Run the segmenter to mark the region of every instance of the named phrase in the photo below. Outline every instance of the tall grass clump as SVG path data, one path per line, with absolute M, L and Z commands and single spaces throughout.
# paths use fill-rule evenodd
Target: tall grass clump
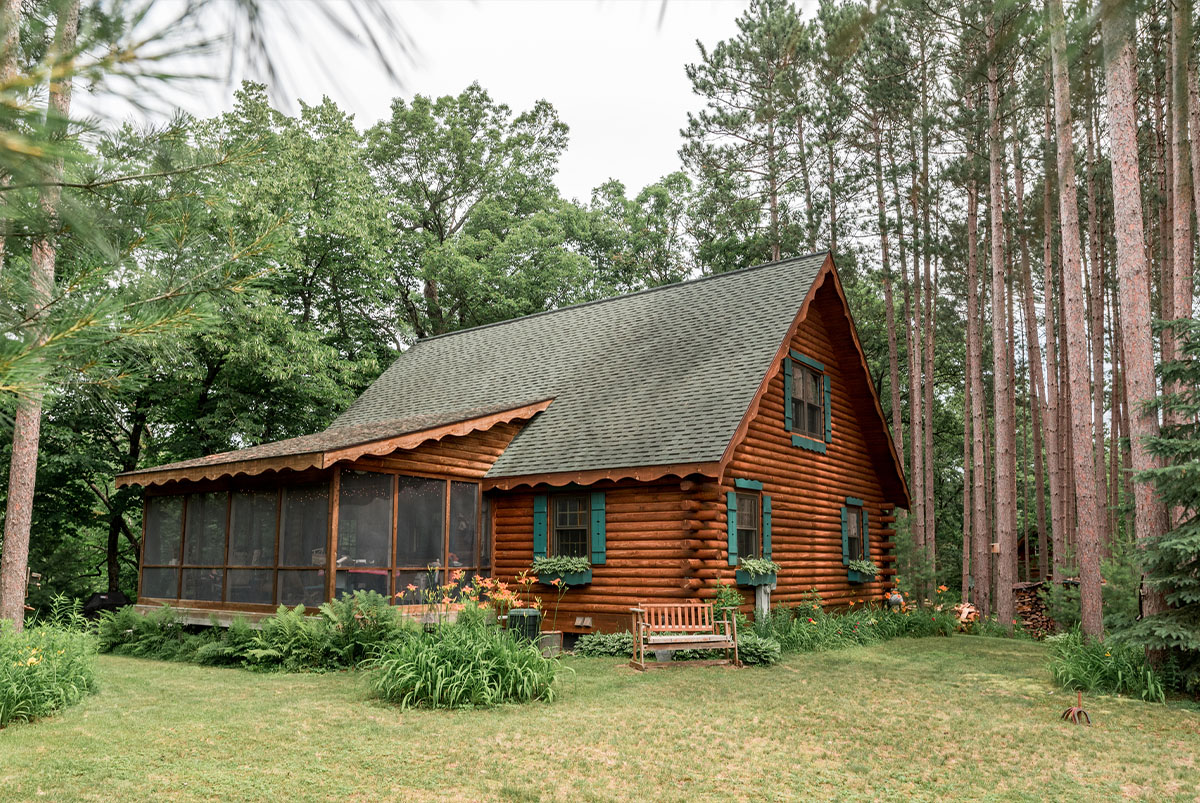
M 494 627 L 472 622 L 439 625 L 436 630 L 392 643 L 380 649 L 377 656 L 366 664 L 371 669 L 370 688 L 376 696 L 404 708 L 417 707 L 445 708 L 492 707 L 505 703 L 522 703 L 537 700 L 552 701 L 557 695 L 556 682 L 559 666 L 557 659 L 544 657 L 535 645 Z
M 1128 644 L 1098 641 L 1087 638 L 1078 628 L 1046 639 L 1053 644 L 1051 671 L 1055 682 L 1069 690 L 1127 695 L 1154 702 L 1165 702 L 1167 685 L 1162 675 L 1149 664 L 1142 648 Z
M 56 597 L 49 618 L 43 622 L 33 622 L 22 633 L 17 633 L 9 621 L 0 622 L 0 729 L 15 723 L 33 721 L 75 704 L 95 691 L 96 639 L 86 629 L 87 623 L 79 612 L 78 604 Z

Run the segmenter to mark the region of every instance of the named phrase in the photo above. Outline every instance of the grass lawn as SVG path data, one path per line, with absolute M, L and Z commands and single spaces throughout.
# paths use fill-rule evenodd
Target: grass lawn
M 637 674 L 614 659 L 569 659 L 572 670 L 558 702 L 484 711 L 400 711 L 367 699 L 363 678 L 354 674 L 270 675 L 102 655 L 99 694 L 52 719 L 0 731 L 0 800 L 314 800 L 449 799 L 453 800 L 756 799 L 1166 799 L 1195 800 L 1200 793 L 1200 712 L 1115 698 L 1084 699 L 1096 726 L 1083 729 L 1058 720 L 1075 696 L 1050 686 L 1041 644 L 956 636 L 951 639 L 898 640 L 879 646 L 790 657 L 774 668 L 688 668 Z

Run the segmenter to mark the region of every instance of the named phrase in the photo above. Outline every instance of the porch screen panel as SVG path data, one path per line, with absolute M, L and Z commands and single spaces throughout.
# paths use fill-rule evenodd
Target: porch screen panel
M 392 508 L 392 475 L 352 471 L 343 471 L 340 484 L 338 540 L 338 568 L 351 569 L 356 566 L 383 567 L 390 565 L 390 551 Z
M 275 573 L 273 569 L 232 569 L 227 572 L 226 580 L 227 584 L 227 598 L 228 602 L 243 603 L 272 604 L 274 600 L 274 577 Z
M 474 568 L 479 565 L 477 557 L 479 540 L 478 526 L 479 520 L 479 487 L 477 483 L 463 482 L 451 482 L 450 499 L 450 524 L 448 566 L 453 567 L 467 567 Z
M 174 599 L 178 598 L 179 569 L 167 567 L 152 567 L 143 569 L 142 574 L 141 588 L 139 593 L 140 597 Z
M 185 568 L 182 572 L 182 586 L 180 598 L 186 600 L 209 601 L 222 601 L 224 569 L 215 567 L 206 568 Z
M 419 568 L 442 565 L 445 516 L 446 481 L 400 476 L 398 482 L 396 553 L 396 566 Z
M 287 487 L 283 488 L 282 514 L 280 526 L 280 566 L 325 566 L 328 523 L 328 483 L 315 484 Z
M 326 573 L 322 570 L 280 570 L 278 574 L 278 604 L 293 606 L 300 604 L 311 607 L 318 606 L 324 602 L 326 594 L 324 578 Z
M 188 499 L 184 540 L 184 564 L 188 566 L 223 566 L 225 562 L 225 542 L 228 507 L 228 493 L 193 493 Z
M 179 564 L 182 529 L 183 505 L 183 496 L 157 496 L 147 498 L 144 544 L 143 549 L 143 564 L 148 565 L 174 566 Z
M 410 569 L 398 570 L 394 571 L 395 591 L 394 603 L 402 605 L 416 605 L 436 601 L 435 589 L 441 584 L 440 570 L 436 569 Z
M 273 491 L 237 492 L 233 494 L 230 515 L 229 566 L 274 567 L 278 498 L 278 492 Z

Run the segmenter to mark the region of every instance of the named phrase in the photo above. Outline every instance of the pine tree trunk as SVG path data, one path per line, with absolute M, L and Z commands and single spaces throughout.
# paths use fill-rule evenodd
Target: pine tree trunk
M 931 261 L 934 241 L 930 224 L 931 193 L 929 187 L 929 175 L 931 127 L 929 123 L 929 63 L 924 57 L 925 51 L 924 40 L 921 40 L 921 175 L 919 196 L 922 207 L 922 253 L 924 280 L 925 308 L 923 319 L 925 333 L 922 384 L 924 395 L 922 410 L 924 416 L 923 431 L 924 439 L 921 462 L 924 473 L 923 489 L 925 496 L 923 507 L 925 522 L 923 535 L 925 547 L 926 570 L 932 585 L 936 586 L 936 544 L 933 425 L 933 406 L 935 377 L 934 358 L 936 300 L 931 277 Z M 926 594 L 932 594 L 927 587 Z
M 1091 355 L 1092 403 L 1092 419 L 1094 426 L 1093 457 L 1097 482 L 1097 493 L 1102 508 L 1106 506 L 1107 496 L 1105 460 L 1104 392 L 1105 382 L 1104 351 L 1104 298 L 1102 272 L 1102 250 L 1100 228 L 1101 217 L 1097 187 L 1096 147 L 1094 129 L 1093 98 L 1090 92 L 1085 109 L 1086 118 L 1086 189 L 1088 201 L 1088 241 L 1089 251 L 1088 296 L 1089 327 Z M 1103 553 L 1107 556 L 1110 539 L 1108 514 L 1099 517 L 1100 528 L 1097 537 Z M 1086 75 L 1085 86 L 1093 86 L 1090 65 Z
M 971 578 L 972 572 L 971 568 L 972 540 L 973 525 L 972 520 L 972 493 L 973 483 L 971 471 L 971 455 L 972 433 L 971 428 L 972 390 L 970 365 L 971 357 L 969 350 L 966 356 L 967 368 L 964 372 L 963 437 L 963 455 L 962 470 L 963 474 L 962 547 L 961 599 L 964 603 L 970 600 Z
M 1030 418 L 1029 425 L 1032 431 L 1032 441 L 1034 476 L 1034 498 L 1037 512 L 1038 558 L 1039 579 L 1044 581 L 1048 576 L 1046 540 L 1047 533 L 1041 420 L 1044 405 L 1041 354 L 1032 289 L 1031 264 L 1028 230 L 1025 224 L 1023 156 L 1019 137 L 1014 131 L 1014 190 L 1021 256 L 1021 294 L 1028 369 Z M 1026 526 L 1026 553 L 1028 558 L 1030 543 Z
M 1159 279 L 1160 317 L 1164 320 L 1175 319 L 1174 302 L 1175 213 L 1175 130 L 1172 98 L 1174 87 L 1174 37 L 1169 25 L 1166 32 L 1165 89 L 1163 95 L 1164 116 L 1163 181 L 1165 192 L 1162 210 L 1163 229 L 1161 234 L 1163 257 L 1161 262 Z M 1174 333 L 1170 327 L 1162 328 L 1161 339 L 1161 355 L 1164 360 L 1170 359 L 1175 354 Z
M 903 456 L 903 425 L 898 360 L 898 341 L 896 328 L 887 220 L 882 168 L 883 159 L 880 121 L 876 119 L 872 128 L 875 151 L 875 178 L 884 287 L 884 299 L 888 340 L 889 374 L 891 406 L 891 433 L 897 456 Z
M 807 148 L 805 143 L 804 128 L 805 113 L 799 113 L 797 117 L 797 148 L 805 205 L 806 223 L 807 221 L 806 241 L 807 251 L 812 252 L 816 250 L 817 239 L 819 227 L 816 215 L 816 208 L 813 203 L 812 196 Z
M 1188 67 L 1188 109 L 1191 136 L 1189 137 L 1191 166 L 1192 170 L 1191 183 L 1193 194 L 1193 209 L 1200 213 L 1200 87 L 1197 76 L 1198 70 L 1195 54 L 1193 49 L 1190 55 Z M 1188 261 L 1188 277 L 1181 279 L 1179 285 L 1183 292 L 1175 301 L 1181 310 L 1181 317 L 1188 317 L 1194 314 L 1194 262 Z
M 1170 100 L 1172 179 L 1172 284 L 1164 284 L 1164 298 L 1170 294 L 1171 310 L 1168 319 L 1189 317 L 1191 312 L 1193 244 L 1191 224 L 1193 193 L 1188 130 L 1189 120 L 1188 105 L 1189 101 L 1188 82 L 1192 50 L 1191 17 L 1191 0 L 1173 0 L 1171 26 L 1171 93 Z M 1164 348 L 1163 361 L 1180 359 L 1181 346 L 1178 334 L 1171 332 L 1170 353 Z M 1168 423 L 1177 423 L 1181 420 L 1175 412 L 1167 412 L 1164 417 Z M 1165 392 L 1174 392 L 1173 388 L 1164 388 Z
M 918 204 L 919 187 L 914 158 L 912 190 L 910 197 L 914 236 L 911 285 L 913 305 L 910 316 L 910 374 L 909 378 L 910 400 L 910 476 L 912 488 L 913 508 L 911 521 L 915 548 L 914 554 L 923 564 L 926 553 L 924 468 L 923 405 L 923 390 L 921 384 L 924 378 L 922 292 L 919 260 L 917 256 L 917 235 L 921 231 Z M 922 581 L 920 591 L 925 594 L 926 590 Z M 924 251 L 927 244 L 921 243 L 920 251 Z
M 1016 579 L 1016 513 L 1014 397 L 1009 364 L 1009 350 L 1007 338 L 1005 239 L 1003 204 L 1004 164 L 1000 117 L 1000 93 L 997 58 L 995 21 L 993 11 L 986 21 L 988 56 L 987 83 L 989 124 L 990 252 L 992 287 L 992 319 L 994 379 L 996 540 L 999 544 L 995 609 L 1001 625 L 1011 633 L 1014 617 L 1013 585 Z
M 1113 187 L 1115 235 L 1120 293 L 1120 323 L 1126 396 L 1124 407 L 1128 410 L 1133 471 L 1145 471 L 1157 465 L 1146 440 L 1159 435 L 1157 416 L 1145 413 L 1145 405 L 1156 397 L 1151 307 L 1147 280 L 1150 270 L 1142 245 L 1144 238 L 1136 120 L 1134 22 L 1131 8 L 1122 0 L 1102 0 L 1101 11 Z M 1139 482 L 1134 485 L 1135 514 L 1134 523 L 1137 542 L 1143 547 L 1148 540 L 1166 531 L 1167 513 L 1151 483 Z M 1143 584 L 1143 613 L 1149 616 L 1166 608 L 1162 595 Z
M 1054 298 L 1054 207 L 1052 189 L 1055 159 L 1050 154 L 1054 147 L 1051 105 L 1052 90 L 1051 73 L 1048 64 L 1046 70 L 1046 98 L 1044 110 L 1043 157 L 1044 172 L 1043 193 L 1043 305 L 1045 320 L 1046 361 L 1045 376 L 1045 404 L 1042 411 L 1043 428 L 1046 440 L 1046 451 L 1049 476 L 1051 516 L 1051 531 L 1046 542 L 1052 557 L 1052 579 L 1059 583 L 1063 577 L 1063 563 L 1065 556 L 1065 505 L 1062 463 L 1063 459 L 1062 440 L 1059 430 L 1059 392 L 1056 338 L 1056 306 Z
M 986 509 L 988 496 L 985 467 L 985 431 L 984 386 L 982 376 L 982 343 L 980 319 L 980 284 L 978 266 L 978 192 L 974 175 L 967 180 L 967 213 L 968 271 L 967 286 L 968 368 L 972 390 L 970 411 L 972 446 L 972 549 L 971 571 L 974 578 L 974 593 L 971 599 L 983 614 L 988 612 L 991 581 L 990 540 Z M 971 158 L 971 168 L 973 172 L 975 159 Z
M 23 628 L 25 587 L 28 567 L 29 544 L 39 445 L 42 392 L 36 389 L 18 400 L 13 425 L 13 438 L 4 533 L 3 555 L 0 559 L 0 618 L 11 620 L 18 631 Z M 73 63 L 79 20 L 79 1 L 75 0 L 58 16 L 52 54 L 60 54 L 66 63 L 51 85 L 48 100 L 48 119 L 51 137 L 65 139 L 70 109 Z M 52 184 L 39 190 L 39 205 L 48 222 L 46 235 L 34 240 L 31 257 L 32 315 L 37 313 L 52 301 L 55 279 L 56 248 L 53 235 L 61 191 Z M 47 174 L 52 183 L 62 174 L 63 164 L 60 156 Z M 46 334 L 37 333 L 38 344 L 46 343 Z
M 1075 542 L 1080 572 L 1081 624 L 1084 632 L 1096 638 L 1103 638 L 1099 542 L 1101 501 L 1097 496 L 1091 420 L 1091 393 L 1087 355 L 1086 324 L 1081 275 L 1081 244 L 1076 194 L 1069 79 L 1066 60 L 1065 22 L 1060 0 L 1050 0 L 1050 36 L 1057 136 L 1060 219 L 1062 233 L 1063 281 L 1070 404 L 1076 508 Z

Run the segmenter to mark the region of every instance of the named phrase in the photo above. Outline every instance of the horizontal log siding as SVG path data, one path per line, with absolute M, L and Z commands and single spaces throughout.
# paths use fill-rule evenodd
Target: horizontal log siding
M 734 490 L 734 478 L 759 479 L 772 502 L 772 557 L 782 568 L 771 603 L 794 604 L 815 587 L 828 605 L 841 605 L 878 599 L 893 574 L 891 549 L 894 532 L 884 520 L 885 497 L 860 422 L 872 403 L 854 346 L 848 345 L 849 327 L 833 289 L 827 284 L 818 291 L 790 345 L 795 350 L 823 363 L 831 381 L 832 440 L 825 455 L 793 446 L 784 423 L 784 382 L 782 370 L 773 375 L 743 438 L 736 446 L 722 482 L 722 490 Z M 862 498 L 868 511 L 870 555 L 885 573 L 877 582 L 851 585 L 842 562 L 841 511 L 847 497 Z M 734 567 L 727 567 L 725 544 L 721 543 L 720 577 L 733 583 Z M 724 522 L 725 503 L 717 502 Z M 723 523 L 718 533 L 723 538 L 725 532 Z
M 690 556 L 685 540 L 685 520 L 694 514 L 682 506 L 686 495 L 676 484 L 604 483 L 592 486 L 588 489 L 606 491 L 606 564 L 593 567 L 592 583 L 568 589 L 559 606 L 557 628 L 569 632 L 612 631 L 630 629 L 630 608 L 642 601 L 667 601 L 694 598 L 696 592 L 689 582 L 696 576 L 686 561 Z M 533 492 L 493 492 L 489 493 L 494 539 L 494 576 L 514 584 L 518 573 L 531 565 L 533 550 Z M 534 594 L 541 597 L 546 618 L 544 628 L 551 628 L 557 594 L 553 588 L 534 585 Z M 576 616 L 592 616 L 592 628 L 575 627 Z M 555 494 L 563 489 L 547 488 L 536 493 Z

